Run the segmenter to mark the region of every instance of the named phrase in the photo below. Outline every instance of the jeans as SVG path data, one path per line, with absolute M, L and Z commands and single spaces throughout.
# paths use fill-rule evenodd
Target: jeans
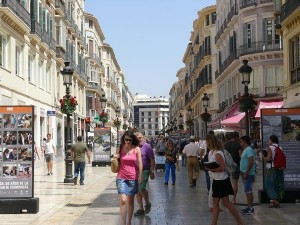
M 85 176 L 84 171 L 85 173 L 85 167 L 86 163 L 84 162 L 75 162 L 74 165 L 75 166 L 74 173 L 74 177 L 78 177 L 80 171 L 80 184 L 84 184 L 83 183 Z
M 173 163 L 165 163 L 165 183 L 168 183 L 170 174 L 170 169 L 171 171 L 172 182 L 175 183 L 176 181 L 175 166 L 175 164 Z
M 206 183 L 207 189 L 209 192 L 211 185 L 211 180 L 209 179 L 211 179 L 209 175 L 208 171 L 204 171 L 205 173 L 206 179 Z
M 182 167 L 185 166 L 186 168 L 186 161 L 187 163 L 186 155 L 185 154 L 181 154 L 182 160 Z

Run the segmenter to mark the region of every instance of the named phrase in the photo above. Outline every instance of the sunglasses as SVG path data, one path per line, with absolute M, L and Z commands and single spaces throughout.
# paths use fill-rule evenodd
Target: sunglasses
M 125 138 L 125 140 L 124 138 L 125 142 L 129 142 L 133 140 L 131 139 L 129 139 Z

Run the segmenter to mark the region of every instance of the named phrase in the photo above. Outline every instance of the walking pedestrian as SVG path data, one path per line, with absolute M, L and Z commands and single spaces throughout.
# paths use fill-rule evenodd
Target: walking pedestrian
M 44 143 L 45 156 L 47 167 L 47 171 L 48 171 L 47 175 L 53 175 L 53 161 L 56 154 L 55 146 L 53 140 L 51 138 L 51 133 L 50 135 L 48 132 L 46 141 Z
M 240 170 L 244 185 L 244 191 L 246 195 L 247 201 L 247 208 L 241 211 L 245 215 L 251 215 L 254 213 L 253 202 L 253 196 L 252 187 L 254 180 L 255 171 L 255 167 L 254 160 L 255 154 L 254 150 L 250 147 L 251 142 L 249 137 L 248 136 L 244 136 L 240 138 L 240 142 L 243 149 L 242 156 L 241 154 Z
M 71 147 L 71 155 L 72 159 L 74 162 L 74 185 L 77 185 L 77 180 L 80 172 L 80 185 L 84 185 L 85 171 L 86 164 L 86 160 L 85 155 L 87 156 L 88 160 L 88 164 L 92 163 L 91 162 L 90 157 L 90 152 L 86 144 L 82 142 L 82 136 L 78 136 L 77 138 L 77 142 Z
M 182 167 L 186 167 L 187 161 L 185 154 L 182 153 L 182 152 L 184 148 L 188 143 L 187 139 L 185 137 L 180 143 L 180 152 L 182 161 L 181 160 Z
M 139 186 L 139 191 L 137 195 L 136 196 L 139 207 L 139 209 L 133 214 L 136 216 L 144 215 L 149 213 L 151 209 L 151 204 L 149 200 L 149 197 L 147 189 L 146 190 L 149 177 L 149 175 L 151 179 L 155 179 L 154 169 L 155 171 L 155 165 L 154 152 L 150 144 L 147 143 L 142 133 L 138 132 L 134 135 L 136 135 L 139 141 L 139 145 L 141 152 L 142 161 L 143 167 L 142 178 L 142 182 Z M 143 203 L 143 199 L 145 202 L 145 210 L 144 208 Z
M 213 180 L 212 185 L 213 209 L 211 225 L 217 225 L 220 210 L 219 205 L 221 199 L 223 205 L 226 207 L 235 218 L 238 224 L 239 225 L 244 225 L 242 220 L 235 207 L 230 203 L 229 199 L 229 195 L 233 195 L 233 191 L 231 183 L 228 175 L 225 170 L 225 157 L 223 151 L 223 146 L 221 142 L 217 139 L 215 135 L 208 135 L 206 138 L 207 147 L 210 149 L 210 155 L 209 162 L 215 162 L 220 166 L 214 169 L 205 168 L 212 172 L 212 176 Z
M 120 160 L 120 166 L 119 171 L 117 175 L 116 184 L 119 196 L 120 211 L 121 217 L 121 225 L 131 225 L 134 207 L 134 197 L 138 192 L 138 184 L 141 184 L 142 180 L 143 165 L 142 164 L 141 152 L 139 147 L 139 141 L 132 131 L 126 131 L 121 138 L 121 144 L 114 157 L 119 158 Z
M 268 140 L 269 146 L 267 149 L 267 155 L 263 158 L 267 161 L 266 168 L 267 169 L 265 181 L 266 186 L 267 194 L 270 200 L 270 204 L 269 207 L 272 208 L 279 208 L 280 206 L 278 201 L 283 199 L 284 193 L 284 171 L 280 169 L 276 169 L 275 170 L 274 165 L 275 150 L 278 146 L 281 150 L 281 147 L 277 144 L 279 144 L 279 140 L 277 136 L 275 135 L 271 135 Z
M 190 136 L 190 143 L 185 146 L 183 150 L 183 155 L 184 153 L 187 158 L 188 176 L 188 178 L 190 187 L 195 187 L 196 185 L 197 178 L 199 177 L 199 172 L 200 168 L 199 167 L 199 163 L 198 156 L 202 157 L 201 154 L 201 150 L 199 146 L 200 145 L 195 144 L 195 136 Z
M 166 151 L 166 155 L 165 153 L 166 158 L 165 165 L 165 180 L 164 184 L 167 185 L 168 185 L 170 175 L 170 171 L 171 171 L 172 185 L 175 185 L 176 181 L 176 175 L 175 170 L 176 172 L 176 165 L 174 164 L 177 164 L 179 158 L 179 154 L 177 149 L 176 149 L 172 140 L 170 138 L 167 142 Z
M 236 164 L 237 165 L 235 170 L 231 175 L 231 181 L 234 193 L 233 197 L 231 202 L 235 204 L 236 202 L 236 197 L 238 190 L 238 182 L 240 175 L 240 156 L 242 153 L 242 147 L 240 143 L 239 142 L 239 134 L 238 132 L 234 132 L 232 133 L 231 134 L 231 139 L 226 142 L 225 141 L 224 147 L 231 155 L 233 159 Z

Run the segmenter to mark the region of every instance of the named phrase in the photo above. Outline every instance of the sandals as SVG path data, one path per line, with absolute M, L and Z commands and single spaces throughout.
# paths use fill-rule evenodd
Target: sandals
M 278 201 L 274 200 L 270 200 L 269 208 L 280 208 L 280 205 Z

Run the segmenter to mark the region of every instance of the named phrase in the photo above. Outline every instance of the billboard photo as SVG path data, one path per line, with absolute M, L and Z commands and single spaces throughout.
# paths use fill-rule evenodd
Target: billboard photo
M 110 162 L 111 152 L 111 128 L 109 127 L 104 127 L 100 128 L 96 127 L 98 128 L 94 128 L 94 152 L 93 150 L 94 156 L 94 161 L 101 161 Z
M 268 146 L 268 138 L 273 134 L 278 135 L 279 142 L 279 146 L 281 146 L 286 156 L 287 163 L 287 167 L 284 171 L 284 185 L 285 189 L 299 189 L 300 187 L 300 127 L 300 108 L 283 108 L 277 109 L 273 108 L 271 109 L 261 109 L 261 118 L 262 140 L 262 149 L 265 150 Z
M 0 106 L 0 169 L 1 167 L 0 176 L 0 198 L 33 198 L 33 173 L 34 169 L 33 158 L 33 119 L 33 106 Z

